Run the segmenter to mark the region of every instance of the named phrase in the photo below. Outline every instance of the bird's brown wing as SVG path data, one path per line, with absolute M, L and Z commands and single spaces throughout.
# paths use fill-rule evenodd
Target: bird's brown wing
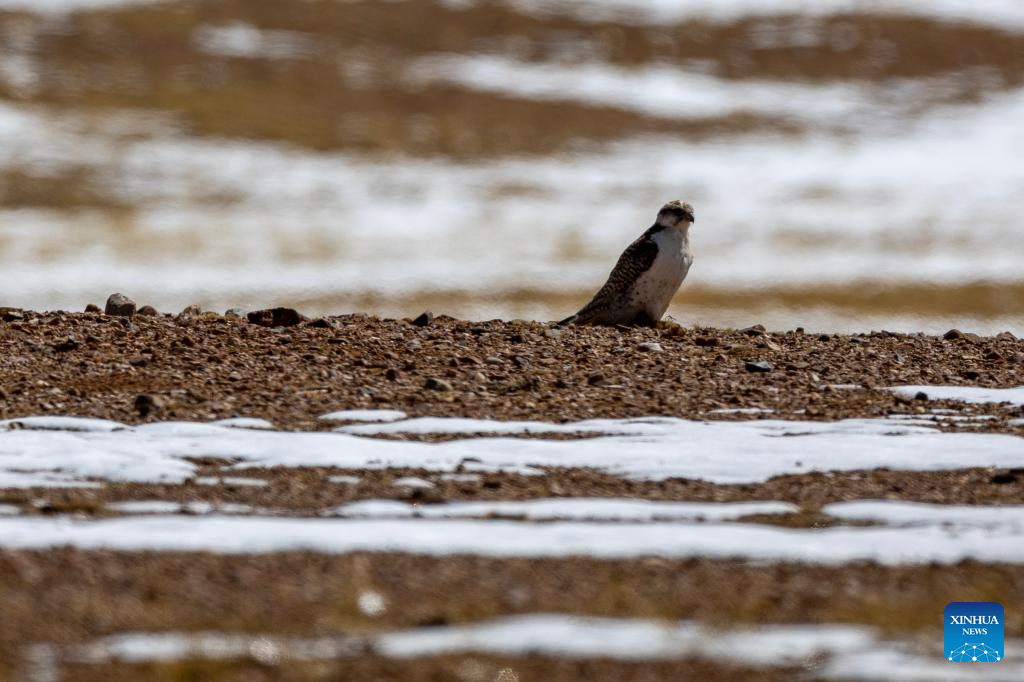
M 589 303 L 582 308 L 573 316 L 560 323 L 591 324 L 601 324 L 606 313 L 612 308 L 622 305 L 622 300 L 639 277 L 651 267 L 658 255 L 658 247 L 652 237 L 652 230 L 649 230 L 628 246 L 617 261 L 606 282 Z

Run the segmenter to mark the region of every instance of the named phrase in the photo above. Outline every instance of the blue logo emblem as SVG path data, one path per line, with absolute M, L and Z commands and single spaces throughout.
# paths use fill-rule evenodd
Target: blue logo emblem
M 944 612 L 944 654 L 948 662 L 998 662 L 1004 658 L 1004 610 L 1001 604 L 994 602 L 952 602 L 947 605 Z

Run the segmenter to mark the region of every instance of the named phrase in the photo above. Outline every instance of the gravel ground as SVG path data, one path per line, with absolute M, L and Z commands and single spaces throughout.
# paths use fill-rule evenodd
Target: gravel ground
M 941 423 L 941 429 L 1024 433 L 1009 421 L 1024 416 L 1020 407 L 900 398 L 881 388 L 901 384 L 944 384 L 1010 387 L 1024 384 L 1024 342 L 1008 334 L 986 339 L 953 331 L 944 337 L 875 332 L 852 336 L 660 326 L 656 329 L 555 327 L 532 322 L 467 322 L 450 319 L 384 320 L 358 315 L 305 320 L 285 311 L 253 318 L 295 324 L 273 327 L 194 310 L 180 315 L 111 316 L 99 313 L 41 313 L 0 308 L 0 416 L 79 415 L 135 423 L 242 416 L 267 418 L 280 430 L 322 430 L 335 426 L 317 417 L 338 409 L 400 409 L 408 414 L 553 421 L 659 415 L 706 419 L 832 419 L 926 413 L 939 409 L 995 419 Z M 940 607 L 951 600 L 1019 602 L 1024 596 L 1024 567 L 966 562 L 951 566 L 815 566 L 714 561 L 446 558 L 384 554 L 332 556 L 293 552 L 255 556 L 58 550 L 0 552 L 0 677 L 23 675 L 27 642 L 74 643 L 125 631 L 202 630 L 309 635 L 471 622 L 515 613 L 555 612 L 645 618 L 690 619 L 721 627 L 762 623 L 861 623 L 903 636 L 937 638 Z M 692 480 L 630 481 L 588 469 L 547 470 L 542 477 L 487 472 L 475 480 L 450 481 L 424 470 L 256 469 L 232 472 L 213 460 L 200 462 L 200 475 L 266 479 L 266 486 L 106 484 L 96 489 L 0 490 L 0 503 L 16 505 L 22 514 L 109 515 L 108 502 L 135 500 L 244 504 L 288 514 L 315 515 L 349 501 L 387 497 L 426 504 L 455 500 L 509 500 L 559 496 L 601 496 L 686 501 L 780 500 L 798 504 L 799 513 L 743 520 L 811 528 L 837 523 L 819 512 L 822 504 L 849 499 L 892 499 L 950 504 L 1024 504 L 1024 471 L 980 468 L 918 473 L 882 470 L 780 476 L 756 485 L 719 485 Z M 402 662 L 369 655 L 355 659 L 271 666 L 259 661 L 186 661 L 150 665 L 62 663 L 62 679 L 446 679 L 514 680 L 653 679 L 780 680 L 813 677 L 813 670 L 747 669 L 703 662 L 575 661 L 537 657 L 449 656 Z M 388 608 L 372 616 L 359 612 L 358 595 L 367 589 L 383 594 Z M 408 490 L 393 484 L 402 475 L 429 479 L 434 488 Z M 1005 623 L 1009 636 L 1024 636 L 1024 621 L 1014 615 Z M 330 482 L 338 474 L 359 477 L 356 483 Z M 718 412 L 751 407 L 755 412 Z
M 323 318 L 286 327 L 266 327 L 213 314 L 117 317 L 94 313 L 37 313 L 0 308 L 0 416 L 7 418 L 38 414 L 67 414 L 107 418 L 130 423 L 173 419 L 206 420 L 240 415 L 268 418 L 280 429 L 324 429 L 317 416 L 339 408 L 399 408 L 412 416 L 437 415 L 554 421 L 656 415 L 702 418 L 752 418 L 742 414 L 713 414 L 720 409 L 753 408 L 772 410 L 772 418 L 825 420 L 921 413 L 938 407 L 998 416 L 980 429 L 1013 431 L 1006 420 L 1024 415 L 1024 408 L 991 406 L 968 408 L 957 402 L 903 399 L 877 388 L 901 384 L 953 384 L 1006 387 L 1024 384 L 1024 342 L 1008 334 L 987 338 L 952 332 L 948 338 L 875 332 L 852 336 L 737 330 L 688 328 L 665 324 L 659 329 L 554 327 L 534 322 L 466 322 L 440 317 L 424 326 L 357 315 Z

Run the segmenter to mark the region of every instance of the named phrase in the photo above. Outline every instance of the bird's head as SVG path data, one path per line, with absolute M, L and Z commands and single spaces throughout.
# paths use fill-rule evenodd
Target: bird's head
M 669 227 L 687 227 L 695 221 L 693 207 L 689 203 L 679 200 L 674 200 L 665 204 L 660 210 L 657 217 L 657 223 Z

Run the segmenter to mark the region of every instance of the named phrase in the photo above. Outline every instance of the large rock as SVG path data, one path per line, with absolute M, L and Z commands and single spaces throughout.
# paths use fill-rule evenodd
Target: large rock
M 247 313 L 247 318 L 250 323 L 266 327 L 287 327 L 296 325 L 306 319 L 294 309 L 281 307 L 259 310 Z
M 105 308 L 105 314 L 114 316 L 125 317 L 130 317 L 136 314 L 136 305 L 135 301 L 120 293 L 113 293 L 107 300 Z

